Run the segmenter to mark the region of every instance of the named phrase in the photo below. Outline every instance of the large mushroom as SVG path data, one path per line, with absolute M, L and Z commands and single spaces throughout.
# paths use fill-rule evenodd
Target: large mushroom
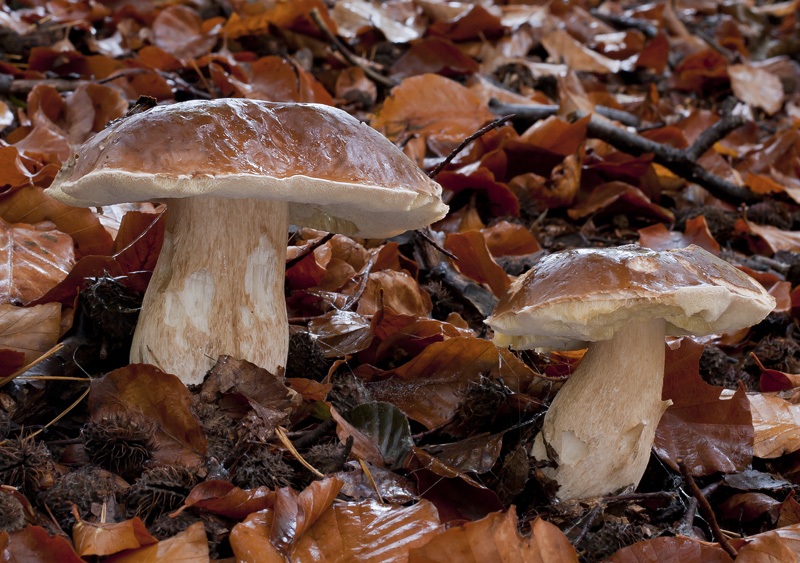
M 284 296 L 284 270 L 289 223 L 361 237 L 387 237 L 424 226 L 444 216 L 448 207 L 441 202 L 441 189 L 383 135 L 339 109 L 315 104 L 276 103 L 239 99 L 221 99 L 160 106 L 115 122 L 81 146 L 62 168 L 47 193 L 62 202 L 85 207 L 157 199 L 168 203 L 165 241 L 144 300 L 131 351 L 130 361 L 150 363 L 179 376 L 185 384 L 199 383 L 220 353 L 243 358 L 272 371 L 286 364 L 288 329 Z
M 733 266 L 696 246 L 660 252 L 630 245 L 615 248 L 574 250 L 548 255 L 511 285 L 487 322 L 495 331 L 494 341 L 498 346 L 545 351 L 587 349 L 578 367 L 558 392 L 545 417 L 542 431 L 537 435 L 532 450 L 533 458 L 555 462 L 549 473 L 559 484 L 557 498 L 564 500 L 603 495 L 638 485 L 646 467 L 659 418 L 670 403 L 662 400 L 666 336 L 703 335 L 730 331 L 753 325 L 763 319 L 775 306 L 775 301 L 760 284 Z

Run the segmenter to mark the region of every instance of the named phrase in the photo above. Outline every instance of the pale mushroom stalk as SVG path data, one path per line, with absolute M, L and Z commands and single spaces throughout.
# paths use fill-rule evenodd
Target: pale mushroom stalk
M 252 362 L 275 373 L 284 364 L 288 348 L 288 324 L 283 293 L 289 215 L 287 202 L 197 197 L 168 200 L 167 225 L 163 247 L 144 299 L 131 350 L 131 361 L 153 364 L 170 373 L 182 373 L 186 384 L 200 383 L 219 355 L 226 354 Z
M 535 439 L 532 454 L 538 460 L 549 460 L 547 445 L 558 466 L 554 469 L 547 469 L 560 486 L 557 497 L 564 499 L 597 496 L 636 485 L 645 471 L 658 422 L 671 401 L 661 401 L 664 371 L 666 320 L 658 319 L 631 323 L 616 332 L 610 340 L 590 343 L 581 363 L 557 394 L 546 414 L 542 431 Z

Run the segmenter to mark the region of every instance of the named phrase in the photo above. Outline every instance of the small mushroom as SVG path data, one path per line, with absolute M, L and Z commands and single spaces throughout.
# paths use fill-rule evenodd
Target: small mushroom
M 666 336 L 701 335 L 731 331 L 758 323 L 775 307 L 775 301 L 760 284 L 736 268 L 696 246 L 660 252 L 632 245 L 614 248 L 573 250 L 548 255 L 511 285 L 486 323 L 494 329 L 497 346 L 544 351 L 587 349 L 583 359 L 553 400 L 531 452 L 535 459 L 553 461 L 557 466 L 546 471 L 559 483 L 558 498 L 564 500 L 598 496 L 637 486 L 646 468 L 659 419 L 671 402 L 662 400 Z
M 273 372 L 286 363 L 289 333 L 284 300 L 284 272 L 289 223 L 360 237 L 387 237 L 424 226 L 444 216 L 448 207 L 441 202 L 441 188 L 381 134 L 341 110 L 322 105 L 279 103 L 240 99 L 221 99 L 160 106 L 115 122 L 82 145 L 63 166 L 47 193 L 62 202 L 85 207 L 157 199 L 169 204 L 164 245 L 145 296 L 129 360 L 151 364 L 179 376 L 186 385 L 199 383 L 218 356 L 225 354 L 250 361 Z

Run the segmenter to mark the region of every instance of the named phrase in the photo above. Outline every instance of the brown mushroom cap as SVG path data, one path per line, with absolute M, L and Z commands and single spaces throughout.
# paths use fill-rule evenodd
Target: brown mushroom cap
M 441 188 L 381 134 L 341 110 L 324 105 L 281 103 L 241 99 L 221 99 L 209 101 L 193 101 L 163 106 L 119 120 L 86 142 L 64 165 L 47 193 L 67 204 L 84 207 L 117 203 L 194 196 L 209 196 L 234 199 L 259 198 L 290 202 L 291 223 L 352 235 L 382 238 L 427 225 L 444 216 L 448 207 L 441 202 Z
M 589 342 L 609 340 L 617 330 L 631 322 L 659 318 L 667 320 L 667 336 L 711 334 L 739 329 L 759 322 L 775 307 L 775 301 L 760 284 L 736 268 L 695 245 L 686 248 L 659 252 L 633 245 L 614 248 L 570 250 L 549 255 L 514 282 L 486 321 L 495 331 L 495 343 L 521 350 L 531 348 L 567 350 L 587 348 Z

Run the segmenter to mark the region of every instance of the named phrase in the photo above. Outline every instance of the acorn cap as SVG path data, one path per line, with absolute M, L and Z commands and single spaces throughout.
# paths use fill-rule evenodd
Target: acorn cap
M 118 120 L 83 144 L 62 168 L 46 194 L 64 203 L 85 207 L 117 203 L 196 196 L 240 199 L 259 198 L 290 202 L 290 219 L 293 224 L 364 237 L 386 237 L 430 224 L 446 215 L 447 207 L 441 200 L 441 188 L 385 137 L 340 109 L 316 104 L 277 103 L 244 99 L 222 99 L 207 101 L 192 101 L 162 106 Z
M 495 332 L 496 345 L 518 349 L 571 350 L 586 348 L 590 342 L 608 340 L 621 328 L 631 322 L 662 318 L 667 321 L 666 336 L 702 335 L 732 331 L 758 323 L 775 307 L 775 300 L 758 282 L 723 260 L 696 246 L 659 252 L 632 244 L 615 248 L 571 250 L 547 255 L 533 268 L 513 282 L 486 322 Z

